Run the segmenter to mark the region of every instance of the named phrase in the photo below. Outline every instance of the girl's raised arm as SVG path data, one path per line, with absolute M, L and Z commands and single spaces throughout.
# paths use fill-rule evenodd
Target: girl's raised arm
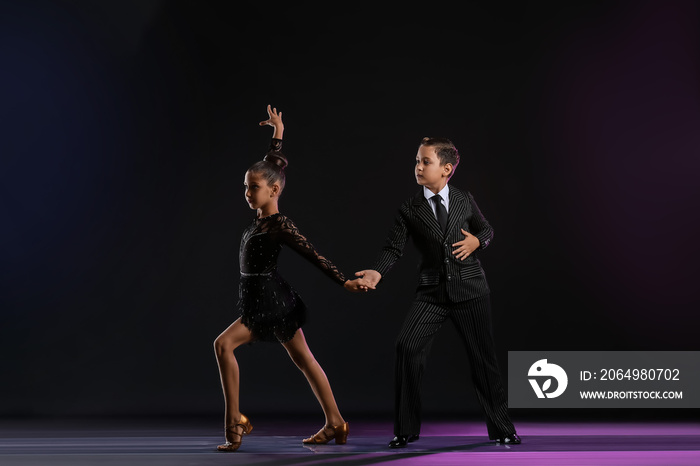
M 269 125 L 274 127 L 273 138 L 278 139 L 283 139 L 283 135 L 284 127 L 282 120 L 282 112 L 277 112 L 276 108 L 272 108 L 268 104 L 267 109 L 269 118 L 259 123 L 260 126 Z

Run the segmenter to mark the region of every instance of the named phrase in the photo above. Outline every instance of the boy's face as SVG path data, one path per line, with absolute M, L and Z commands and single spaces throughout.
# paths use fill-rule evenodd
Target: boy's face
M 415 175 L 418 184 L 430 188 L 436 188 L 446 183 L 452 170 L 452 164 L 440 165 L 440 161 L 435 151 L 434 147 L 425 146 L 421 145 L 416 156 Z

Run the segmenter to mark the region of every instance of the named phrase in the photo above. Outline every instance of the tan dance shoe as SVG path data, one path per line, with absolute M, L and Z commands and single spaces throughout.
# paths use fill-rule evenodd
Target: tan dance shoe
M 234 452 L 241 446 L 242 435 L 247 435 L 252 431 L 253 427 L 249 419 L 244 415 L 242 413 L 239 421 L 232 425 L 226 426 L 225 433 L 226 443 L 217 446 L 217 451 Z M 242 433 L 235 432 L 238 426 L 243 427 Z M 230 439 L 237 437 L 238 441 L 230 441 Z
M 303 440 L 303 444 L 326 444 L 332 440 L 335 440 L 335 443 L 340 445 L 345 444 L 349 433 L 349 425 L 347 421 L 344 424 L 335 426 L 325 426 L 317 433 L 311 437 Z

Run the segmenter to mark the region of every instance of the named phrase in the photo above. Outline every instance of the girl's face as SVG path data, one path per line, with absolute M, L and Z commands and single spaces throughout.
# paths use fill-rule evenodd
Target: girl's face
M 248 171 L 245 175 L 245 179 L 244 183 L 245 189 L 245 197 L 251 209 L 257 209 L 274 200 L 279 192 L 279 187 L 277 184 L 269 185 L 265 179 L 257 173 Z
M 448 177 L 452 170 L 452 164 L 440 165 L 440 161 L 435 151 L 434 147 L 425 146 L 421 145 L 416 156 L 415 176 L 418 184 L 423 186 L 430 187 L 438 186 L 442 183 L 443 179 Z

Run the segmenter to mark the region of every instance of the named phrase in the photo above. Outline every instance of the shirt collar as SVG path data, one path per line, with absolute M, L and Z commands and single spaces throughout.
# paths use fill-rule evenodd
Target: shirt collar
M 440 192 L 436 193 L 441 196 L 443 203 L 448 211 L 449 209 L 449 184 L 446 184 L 444 188 Z M 427 188 L 428 187 L 423 186 L 423 191 L 424 197 L 429 201 L 435 194 Z

